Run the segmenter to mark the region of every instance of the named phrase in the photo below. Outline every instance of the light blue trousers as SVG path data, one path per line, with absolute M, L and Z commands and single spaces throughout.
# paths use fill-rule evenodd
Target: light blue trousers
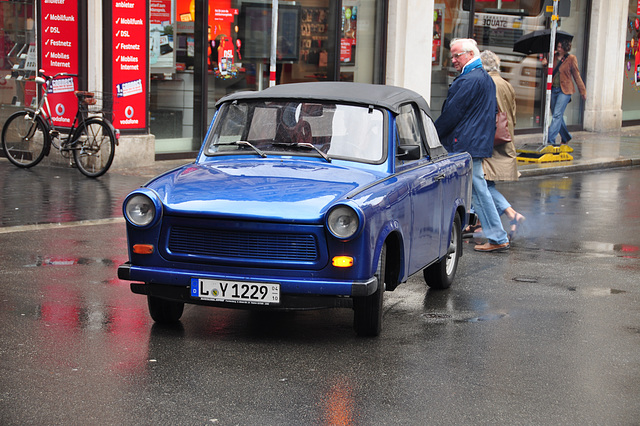
M 508 234 L 504 229 L 497 210 L 492 196 L 485 179 L 482 164 L 482 158 L 473 158 L 473 165 L 472 194 L 472 201 L 473 207 L 480 221 L 484 235 L 492 244 L 503 244 L 508 242 Z
M 560 134 L 562 142 L 568 142 L 572 137 L 567 128 L 564 118 L 564 112 L 568 104 L 571 100 L 571 95 L 563 94 L 561 87 L 553 87 L 552 90 L 550 102 L 550 110 L 552 114 L 552 119 L 548 133 L 548 144 L 555 144 L 556 136 Z

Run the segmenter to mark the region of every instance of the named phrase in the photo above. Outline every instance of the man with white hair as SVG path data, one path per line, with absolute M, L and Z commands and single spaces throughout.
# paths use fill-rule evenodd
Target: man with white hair
M 485 252 L 504 251 L 510 248 L 507 232 L 504 229 L 486 182 L 482 166 L 482 159 L 492 157 L 497 108 L 495 84 L 483 67 L 475 39 L 453 39 L 450 45 L 451 59 L 453 65 L 460 74 L 451 85 L 440 116 L 436 121 L 435 125 L 442 143 L 449 152 L 467 152 L 472 156 L 473 164 L 472 205 L 482 225 L 483 232 L 488 242 L 474 246 L 474 251 Z

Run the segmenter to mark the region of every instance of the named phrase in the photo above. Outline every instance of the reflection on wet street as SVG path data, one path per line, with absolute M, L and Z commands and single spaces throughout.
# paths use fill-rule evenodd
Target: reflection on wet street
M 113 173 L 108 174 L 98 179 L 81 178 L 76 169 L 47 166 L 38 166 L 27 170 L 14 167 L 3 159 L 0 165 L 0 178 L 2 194 L 0 201 L 0 227 L 47 223 L 53 223 L 100 219 L 121 216 L 121 205 L 124 197 L 129 192 L 149 180 L 143 177 L 124 176 Z
M 455 284 L 447 291 L 427 290 L 420 274 L 385 295 L 383 332 L 378 339 L 357 338 L 352 329 L 352 311 L 345 309 L 276 313 L 266 313 L 188 306 L 178 327 L 164 327 L 152 324 L 144 297 L 130 293 L 128 283 L 117 279 L 116 267 L 127 260 L 124 222 L 104 219 L 120 218 L 122 198 L 147 178 L 111 174 L 99 180 L 86 179 L 72 169 L 20 171 L 0 162 L 2 197 L 0 201 L 0 320 L 1 328 L 0 424 L 270 424 L 635 424 L 640 416 L 640 310 L 640 168 L 531 178 L 498 187 L 512 204 L 528 218 L 507 253 L 476 253 L 467 239 Z M 30 225 L 60 222 L 65 225 L 47 227 Z
M 527 249 L 542 249 L 552 251 L 586 253 L 597 255 L 638 256 L 638 245 L 634 235 L 628 231 L 640 217 L 640 200 L 637 183 L 640 176 L 637 168 L 629 168 L 626 173 L 602 172 L 593 172 L 531 178 L 531 185 L 516 183 L 502 184 L 501 189 L 517 210 L 523 212 L 527 219 L 519 233 L 519 237 L 525 237 Z

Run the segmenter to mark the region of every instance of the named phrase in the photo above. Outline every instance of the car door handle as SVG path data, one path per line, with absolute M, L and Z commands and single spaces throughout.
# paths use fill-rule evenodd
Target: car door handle
M 445 179 L 445 174 L 441 174 L 437 176 L 434 179 L 435 181 L 439 181 Z

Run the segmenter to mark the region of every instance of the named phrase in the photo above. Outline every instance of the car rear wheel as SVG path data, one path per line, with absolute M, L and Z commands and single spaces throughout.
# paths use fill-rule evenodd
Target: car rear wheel
M 462 241 L 461 220 L 459 214 L 456 213 L 451 229 L 450 239 L 446 255 L 437 262 L 424 269 L 423 273 L 426 284 L 431 288 L 436 289 L 446 289 L 450 287 L 454 279 L 462 249 Z
M 154 321 L 160 324 L 170 324 L 178 322 L 184 310 L 184 303 L 171 301 L 151 296 L 147 296 L 150 315 Z
M 359 336 L 363 336 L 374 337 L 380 335 L 382 324 L 383 296 L 385 289 L 386 243 L 382 248 L 375 277 L 377 278 L 378 286 L 375 292 L 368 296 L 354 298 L 354 329 Z

